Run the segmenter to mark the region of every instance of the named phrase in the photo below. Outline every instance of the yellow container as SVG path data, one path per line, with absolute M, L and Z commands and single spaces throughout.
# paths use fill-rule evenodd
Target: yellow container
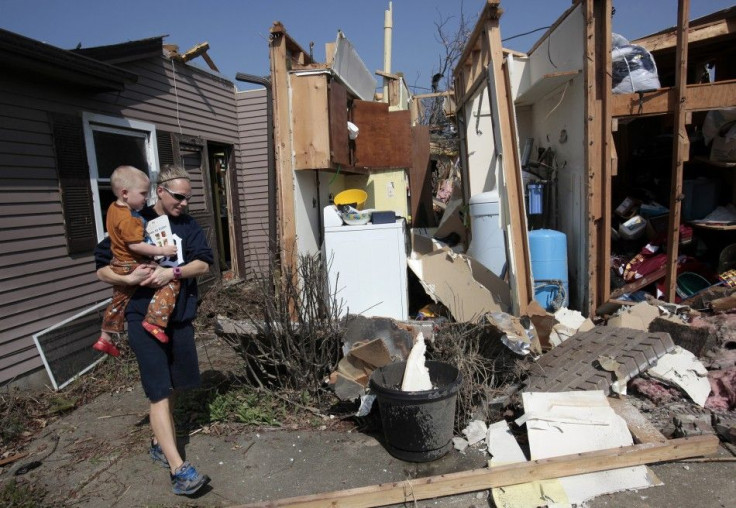
M 337 194 L 334 198 L 334 204 L 338 206 L 341 205 L 353 205 L 358 210 L 362 210 L 368 196 L 364 190 L 360 189 L 347 189 Z

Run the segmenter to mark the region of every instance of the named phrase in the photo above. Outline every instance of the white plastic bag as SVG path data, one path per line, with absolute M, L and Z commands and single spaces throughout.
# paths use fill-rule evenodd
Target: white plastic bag
M 641 46 L 629 44 L 625 38 L 615 33 L 612 36 L 612 91 L 616 94 L 623 94 L 660 88 L 656 64 L 651 54 Z

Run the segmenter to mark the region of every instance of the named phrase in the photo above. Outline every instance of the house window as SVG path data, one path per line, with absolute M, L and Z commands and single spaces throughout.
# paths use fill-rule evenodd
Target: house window
M 154 184 L 159 171 L 158 162 L 155 125 L 135 120 L 85 113 L 83 117 L 85 141 L 90 173 L 90 185 L 92 193 L 98 242 L 105 237 L 105 221 L 107 208 L 115 200 L 110 183 L 110 177 L 115 168 L 121 165 L 131 165 L 147 173 L 152 183 L 149 204 L 155 201 Z

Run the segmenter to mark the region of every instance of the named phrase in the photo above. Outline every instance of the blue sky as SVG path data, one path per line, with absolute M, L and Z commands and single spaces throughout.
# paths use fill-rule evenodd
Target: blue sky
M 209 55 L 224 75 L 231 78 L 238 72 L 260 75 L 268 75 L 268 33 L 273 21 L 280 20 L 290 35 L 306 50 L 313 40 L 315 60 L 324 62 L 324 44 L 335 40 L 338 28 L 351 40 L 370 72 L 383 67 L 382 55 L 384 10 L 388 8 L 388 0 L 28 0 L 0 0 L 0 27 L 63 48 L 74 48 L 79 42 L 84 47 L 111 44 L 167 34 L 165 42 L 178 45 L 182 52 L 202 42 L 210 42 Z M 418 93 L 426 92 L 442 51 L 437 39 L 435 21 L 450 18 L 449 24 L 457 22 L 462 8 L 472 28 L 486 0 L 393 0 L 393 39 L 392 72 L 403 72 L 409 85 Z M 677 0 L 614 0 L 615 14 L 613 18 L 614 31 L 632 39 L 675 25 L 677 13 Z M 509 0 L 502 2 L 501 35 L 505 38 L 552 24 L 570 4 L 571 0 Z M 733 5 L 735 0 L 691 0 L 691 19 Z M 530 35 L 506 41 L 504 46 L 526 52 L 544 32 L 543 30 Z M 196 59 L 199 65 L 205 65 L 201 59 Z

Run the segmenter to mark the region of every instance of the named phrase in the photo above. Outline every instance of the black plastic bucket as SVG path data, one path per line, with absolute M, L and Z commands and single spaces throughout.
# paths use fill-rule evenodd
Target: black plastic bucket
M 407 362 L 392 363 L 373 371 L 370 380 L 371 391 L 376 394 L 380 412 L 386 448 L 391 455 L 400 459 L 415 462 L 425 462 L 437 459 L 445 455 L 452 447 L 452 442 L 457 394 L 463 378 L 457 368 L 446 363 L 435 361 L 427 361 L 426 365 L 429 371 L 430 379 L 435 389 L 415 392 L 404 392 L 400 389 Z

